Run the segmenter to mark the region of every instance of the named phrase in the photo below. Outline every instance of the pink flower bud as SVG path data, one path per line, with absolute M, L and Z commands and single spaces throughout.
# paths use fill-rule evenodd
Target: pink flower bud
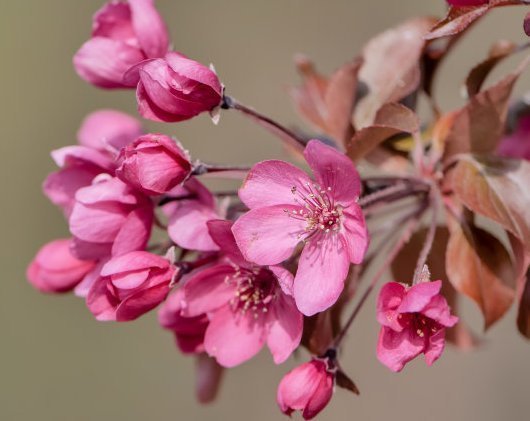
M 302 412 L 303 418 L 307 420 L 313 418 L 326 407 L 332 397 L 334 381 L 334 374 L 328 370 L 325 361 L 314 359 L 312 361 L 302 364 L 291 371 L 284 376 L 279 385 L 277 393 L 277 401 L 280 408 L 283 413 L 290 416 L 294 411 L 298 410 Z
M 162 19 L 154 7 L 153 0 L 129 0 L 128 2 L 112 1 L 108 3 L 95 13 L 93 19 L 92 38 L 83 44 L 74 57 L 74 67 L 81 78 L 94 85 L 104 88 L 120 88 L 127 87 L 123 82 L 123 76 L 130 67 L 148 58 L 162 57 L 167 51 L 169 42 L 167 30 Z
M 95 263 L 91 261 L 86 261 L 80 260 L 73 256 L 70 251 L 71 239 L 57 239 L 43 246 L 30 264 L 27 270 L 27 277 L 29 281 L 34 287 L 43 292 L 56 293 L 71 291 L 85 276 L 94 267 Z
M 136 319 L 161 303 L 166 297 L 170 289 L 170 284 L 175 274 L 176 269 L 166 258 L 143 251 L 134 251 L 109 260 L 103 267 L 100 274 L 100 279 L 96 280 L 90 290 L 87 297 L 87 305 L 98 320 L 105 320 L 128 321 Z
M 423 282 L 409 287 L 396 282 L 389 282 L 383 286 L 378 297 L 377 310 L 377 320 L 382 326 L 377 347 L 377 358 L 391 370 L 397 372 L 402 370 L 404 365 L 422 353 L 425 355 L 426 362 L 430 367 L 441 355 L 445 345 L 445 329 L 453 326 L 457 323 L 458 318 L 450 314 L 450 309 L 445 299 L 440 293 L 442 282 L 440 280 L 431 282 Z
M 210 111 L 221 104 L 223 88 L 215 72 L 203 65 L 186 57 L 180 53 L 170 52 L 162 59 L 148 60 L 131 69 L 125 76 L 124 80 L 130 84 L 138 83 L 137 92 L 137 97 L 140 114 L 144 117 L 156 121 L 175 122 L 189 119 L 203 112 Z
M 187 153 L 184 149 L 168 136 L 157 134 L 149 134 L 139 138 L 122 150 L 121 155 L 122 162 L 116 173 L 120 179 L 148 195 L 158 195 L 168 192 L 183 182 L 190 174 L 192 167 Z

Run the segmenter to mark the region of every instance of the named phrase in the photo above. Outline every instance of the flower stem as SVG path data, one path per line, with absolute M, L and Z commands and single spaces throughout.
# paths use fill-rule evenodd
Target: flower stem
M 234 109 L 249 117 L 280 138 L 291 146 L 301 151 L 305 148 L 307 141 L 292 131 L 270 118 L 249 107 L 242 104 L 232 97 L 225 95 L 222 102 L 221 108 L 226 109 Z
M 393 247 L 385 260 L 358 302 L 346 323 L 333 342 L 333 348 L 338 348 L 342 342 L 347 332 L 369 296 L 379 281 L 386 272 L 403 247 L 409 240 L 412 234 L 419 223 L 424 212 L 427 206 L 424 204 L 411 216 L 400 237 Z
M 202 175 L 207 173 L 230 172 L 248 172 L 251 168 L 248 166 L 226 165 L 209 164 L 201 162 L 197 162 L 194 166 L 191 175 Z

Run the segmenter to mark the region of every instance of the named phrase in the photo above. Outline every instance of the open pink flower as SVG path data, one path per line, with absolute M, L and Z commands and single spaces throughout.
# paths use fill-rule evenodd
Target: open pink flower
M 137 98 L 140 114 L 145 118 L 156 121 L 175 122 L 189 119 L 203 112 L 210 111 L 221 104 L 223 88 L 215 72 L 207 67 L 176 52 L 170 52 L 163 58 L 145 61 L 129 71 L 125 76 L 126 83 L 137 84 Z
M 111 1 L 96 12 L 93 18 L 92 38 L 85 42 L 75 55 L 73 60 L 75 68 L 80 77 L 92 84 L 102 88 L 119 88 L 128 87 L 123 82 L 123 76 L 129 68 L 146 59 L 164 56 L 168 49 L 168 34 L 165 24 L 153 4 L 153 0 L 128 0 L 127 2 L 119 1 Z
M 294 297 L 299 311 L 309 316 L 326 309 L 335 303 L 343 289 L 350 263 L 359 263 L 363 260 L 369 241 L 364 218 L 360 206 L 356 203 L 361 191 L 360 178 L 352 162 L 344 154 L 316 140 L 311 140 L 305 149 L 304 155 L 315 176 L 315 181 L 311 180 L 306 173 L 286 162 L 274 160 L 258 163 L 252 168 L 239 192 L 241 199 L 251 210 L 239 218 L 232 229 L 237 242 L 246 259 L 261 265 L 275 265 L 289 258 L 298 243 L 303 242 L 304 246 L 294 281 Z
M 182 185 L 173 190 L 168 196 L 175 199 L 163 207 L 164 213 L 169 217 L 168 228 L 168 232 L 169 236 L 177 245 L 186 249 L 202 251 L 215 251 L 220 249 L 217 243 L 211 238 L 207 223 L 211 220 L 219 219 L 223 212 L 218 212 L 217 205 L 214 197 L 210 191 L 201 183 L 196 178 L 192 177 Z
M 69 219 L 70 231 L 75 238 L 74 243 L 74 253 L 82 259 L 93 259 L 111 255 L 116 256 L 131 251 L 144 249 L 149 239 L 151 231 L 153 218 L 153 204 L 149 198 L 134 190 L 117 178 L 107 176 L 95 181 L 92 185 L 79 189 L 76 194 L 76 201 Z
M 162 327 L 173 332 L 177 346 L 184 354 L 195 354 L 204 352 L 204 336 L 209 322 L 208 317 L 204 314 L 193 317 L 187 317 L 183 316 L 183 302 L 184 296 L 183 289 L 180 289 L 167 298 L 159 312 L 159 322 Z
M 121 164 L 116 173 L 117 177 L 146 194 L 151 195 L 158 195 L 168 192 L 183 182 L 190 174 L 192 167 L 188 153 L 170 137 L 159 134 L 146 134 L 122 149 L 120 156 Z
M 442 282 L 441 280 L 430 282 L 424 282 L 408 287 L 400 283 L 390 282 L 383 286 L 378 297 L 377 310 L 377 320 L 382 326 L 377 347 L 377 355 L 379 360 L 393 371 L 398 372 L 402 370 L 404 365 L 422 353 L 425 355 L 426 363 L 430 366 L 441 356 L 445 343 L 445 328 L 454 326 L 459 318 L 450 314 L 450 309 L 445 299 L 440 293 Z
M 34 259 L 30 264 L 27 270 L 27 278 L 34 287 L 43 292 L 54 293 L 66 292 L 71 290 L 82 281 L 85 276 L 91 271 L 95 264 L 93 261 L 86 261 L 80 260 L 73 256 L 70 249 L 71 245 L 71 239 L 59 239 L 50 242 L 45 245 L 39 250 Z
M 86 147 L 107 152 L 111 152 L 115 155 L 124 147 L 143 134 L 142 124 L 136 118 L 120 111 L 109 109 L 103 109 L 91 113 L 84 119 L 77 135 L 79 144 Z
M 87 304 L 90 310 L 98 320 L 105 320 L 128 321 L 133 320 L 159 305 L 166 297 L 170 290 L 170 285 L 176 274 L 176 269 L 166 258 L 143 251 L 135 251 L 113 258 L 102 267 L 99 279 L 95 280 L 87 295 Z
M 253 357 L 266 343 L 272 354 L 274 361 L 278 364 L 286 360 L 299 344 L 301 339 L 303 324 L 302 314 L 298 311 L 291 296 L 292 276 L 287 270 L 278 266 L 268 267 L 260 267 L 247 262 L 240 253 L 230 230 L 231 223 L 227 221 L 210 221 L 209 225 L 212 238 L 217 242 L 226 260 L 191 277 L 183 287 L 184 293 L 183 314 L 187 317 L 195 317 L 206 313 L 210 321 L 206 329 L 204 341 L 205 351 L 216 359 L 224 367 L 233 367 Z
M 318 359 L 314 359 L 309 362 L 303 364 L 292 370 L 284 376 L 279 385 L 277 393 L 277 402 L 280 408 L 283 413 L 290 416 L 294 411 L 298 410 L 302 412 L 303 418 L 307 420 L 313 418 L 324 409 L 331 399 L 333 393 L 334 381 L 334 376 L 333 372 L 329 370 L 325 361 Z
M 513 132 L 504 136 L 498 148 L 499 155 L 512 158 L 530 160 L 530 116 L 523 116 L 518 122 L 517 126 Z

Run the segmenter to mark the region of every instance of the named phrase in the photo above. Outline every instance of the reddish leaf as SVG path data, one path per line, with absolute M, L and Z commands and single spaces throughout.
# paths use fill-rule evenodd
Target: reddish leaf
M 448 278 L 457 291 L 467 296 L 477 303 L 483 314 L 485 321 L 485 329 L 489 327 L 504 315 L 512 303 L 515 295 L 514 288 L 515 273 L 509 253 L 500 241 L 489 233 L 475 226 L 470 222 L 451 220 L 449 225 L 450 233 L 446 256 L 446 267 Z
M 511 73 L 496 84 L 472 97 L 466 106 L 455 112 L 451 127 L 444 142 L 444 158 L 448 159 L 457 154 L 472 152 L 483 154 L 495 151 L 505 128 L 509 100 L 515 83 L 528 62 L 528 57 L 518 68 L 515 72 Z
M 446 227 L 438 227 L 436 233 L 432 248 L 427 260 L 427 264 L 433 280 L 443 280 L 442 293 L 447 300 L 453 314 L 458 315 L 458 297 L 456 291 L 449 281 L 447 276 L 445 267 L 446 263 L 446 250 L 449 237 L 449 233 Z M 409 241 L 402 249 L 392 264 L 392 271 L 394 279 L 399 282 L 410 283 L 413 278 L 418 258 L 425 240 L 427 229 L 424 228 L 413 234 Z M 453 328 L 447 329 L 446 339 L 462 350 L 469 350 L 474 348 L 480 344 L 480 340 L 471 332 L 465 322 L 460 318 L 459 322 Z
M 502 40 L 498 41 L 492 46 L 486 59 L 474 67 L 469 73 L 465 82 L 468 96 L 471 97 L 478 93 L 487 77 L 497 64 L 509 56 L 516 51 L 518 51 L 517 45 L 511 41 Z
M 480 158 L 470 156 L 456 164 L 453 175 L 453 188 L 458 198 L 472 211 L 492 219 L 509 231 L 523 243 L 526 250 L 530 250 L 530 190 L 528 185 L 530 178 L 530 161 L 494 157 Z
M 530 252 L 527 251 L 520 240 L 509 233 L 508 234 L 514 258 L 516 274 L 517 290 L 517 294 L 519 298 L 519 304 L 517 320 L 518 329 L 522 335 L 530 339 L 530 268 Z
M 354 113 L 354 124 L 357 129 L 372 125 L 377 112 L 385 103 L 397 102 L 413 92 L 418 88 L 421 77 L 419 63 L 425 43 L 423 36 L 429 29 L 435 21 L 431 18 L 418 18 L 406 22 L 399 26 L 383 32 L 368 42 L 363 51 L 364 62 L 359 73 L 359 79 L 365 83 L 369 91 L 359 102 Z
M 530 269 L 526 274 L 524 286 L 520 299 L 517 320 L 517 324 L 519 332 L 526 337 L 530 339 Z
M 419 120 L 417 115 L 405 106 L 395 103 L 389 103 L 382 106 L 376 114 L 373 125 L 362 129 L 355 134 L 349 143 L 347 150 L 347 154 L 352 160 L 357 161 L 363 158 L 383 142 L 393 136 L 399 133 L 417 133 L 419 130 Z

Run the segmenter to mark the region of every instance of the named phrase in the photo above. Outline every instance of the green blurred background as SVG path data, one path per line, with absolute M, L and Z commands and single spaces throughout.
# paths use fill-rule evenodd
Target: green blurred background
M 73 143 L 79 123 L 86 114 L 98 108 L 116 108 L 135 113 L 134 92 L 106 92 L 91 87 L 76 77 L 71 64 L 72 55 L 89 34 L 92 13 L 104 3 L 99 0 L 31 0 L 3 2 L 0 7 L 1 84 L 1 174 L 2 186 L 0 316 L 0 420 L 221 420 L 282 420 L 275 403 L 276 384 L 295 360 L 277 368 L 266 351 L 253 361 L 228 372 L 218 402 L 202 408 L 195 402 L 193 391 L 193 360 L 177 354 L 171 335 L 158 328 L 155 313 L 129 324 L 104 324 L 94 321 L 81 300 L 71 296 L 48 296 L 37 293 L 25 280 L 25 267 L 41 244 L 68 233 L 61 214 L 41 195 L 41 181 L 54 167 L 49 156 L 49 150 Z M 284 88 L 298 81 L 292 61 L 295 52 L 307 53 L 326 74 L 353 56 L 370 36 L 415 14 L 443 14 L 444 0 L 358 1 L 347 0 L 187 1 L 158 0 L 158 6 L 168 23 L 175 48 L 204 63 L 213 62 L 230 94 L 285 123 L 303 125 L 294 112 Z M 420 359 L 395 376 L 377 362 L 375 352 L 377 329 L 372 300 L 365 308 L 349 336 L 342 363 L 362 390 L 359 398 L 339 389 L 321 420 L 528 420 L 530 380 L 530 344 L 516 333 L 513 311 L 487 333 L 484 347 L 473 354 L 462 354 L 450 348 L 436 365 L 428 369 Z M 217 128 L 205 116 L 177 125 L 146 125 L 151 129 L 176 135 L 197 158 L 228 163 L 251 163 L 267 157 L 282 157 L 282 149 L 276 139 L 236 115 L 224 114 Z M 457 49 L 454 56 L 444 64 L 437 89 L 445 108 L 461 104 L 460 85 L 468 68 L 483 57 L 492 39 L 502 37 L 523 42 L 522 22 L 525 10 L 519 7 L 496 11 L 485 19 Z M 465 313 L 478 330 L 481 318 L 470 304 Z M 518 83 L 519 91 L 529 86 L 527 76 Z M 507 69 L 515 65 L 513 61 L 502 67 Z

